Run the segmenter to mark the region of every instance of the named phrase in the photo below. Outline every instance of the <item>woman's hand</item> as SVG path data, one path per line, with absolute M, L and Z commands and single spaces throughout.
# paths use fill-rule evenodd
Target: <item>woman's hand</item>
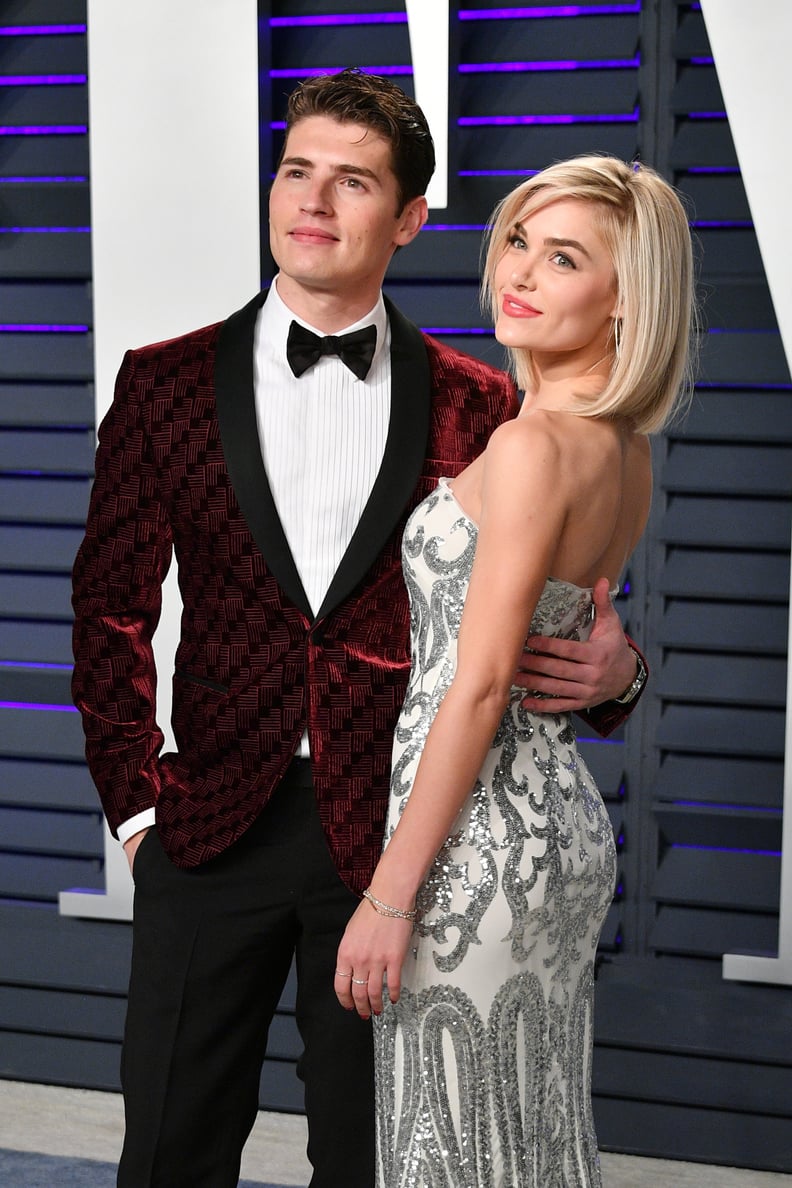
M 379 915 L 367 900 L 363 900 L 350 920 L 338 950 L 334 982 L 334 989 L 341 1005 L 348 1010 L 355 1009 L 362 1019 L 367 1019 L 373 1014 L 380 1015 L 383 1005 L 383 983 L 386 978 L 390 1002 L 396 1003 L 400 995 L 402 966 L 409 947 L 413 929 L 412 921 Z

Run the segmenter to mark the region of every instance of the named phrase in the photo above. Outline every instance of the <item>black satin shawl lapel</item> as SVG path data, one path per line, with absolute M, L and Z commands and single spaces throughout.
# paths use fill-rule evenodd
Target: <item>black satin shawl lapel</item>
M 263 459 L 256 414 L 254 356 L 256 318 L 267 293 L 260 293 L 246 306 L 229 317 L 220 329 L 215 362 L 215 389 L 217 413 L 223 449 L 232 486 L 250 531 L 271 572 L 288 598 L 311 619 L 313 615 L 277 512 Z
M 430 420 L 431 398 L 431 376 L 426 346 L 420 330 L 385 297 L 391 332 L 391 403 L 388 434 L 382 463 L 363 513 L 316 618 L 323 617 L 348 596 L 369 570 L 391 534 L 416 487 L 426 453 Z

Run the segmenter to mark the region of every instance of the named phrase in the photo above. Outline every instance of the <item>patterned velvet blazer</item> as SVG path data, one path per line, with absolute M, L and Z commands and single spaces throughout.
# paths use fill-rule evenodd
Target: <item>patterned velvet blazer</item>
M 86 530 L 74 567 L 74 697 L 83 717 L 88 762 L 111 829 L 153 804 L 164 849 L 178 867 L 192 867 L 220 853 L 240 836 L 260 812 L 308 730 L 317 798 L 330 850 L 344 881 L 357 892 L 365 888 L 379 856 L 383 833 L 393 732 L 409 670 L 409 611 L 400 568 L 400 540 L 406 517 L 443 475 L 454 476 L 482 450 L 493 427 L 517 412 L 515 388 L 504 374 L 426 337 L 388 303 L 392 340 L 392 410 L 384 459 L 367 506 L 318 614 L 312 614 L 276 511 L 259 444 L 254 401 L 254 328 L 263 293 L 223 323 L 126 354 L 118 377 L 114 402 L 100 429 L 97 467 Z M 151 640 L 161 610 L 161 585 L 175 551 L 184 610 L 173 679 L 173 725 L 178 751 L 160 756 L 163 738 L 155 718 L 156 677 Z

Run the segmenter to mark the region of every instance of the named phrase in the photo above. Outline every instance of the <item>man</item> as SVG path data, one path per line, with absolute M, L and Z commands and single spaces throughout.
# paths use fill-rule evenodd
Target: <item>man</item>
M 428 339 L 381 296 L 381 286 L 392 252 L 414 240 L 426 218 L 425 190 L 435 164 L 431 137 L 420 109 L 390 82 L 347 71 L 305 83 L 290 99 L 285 147 L 270 196 L 271 248 L 279 270 L 271 289 L 221 324 L 127 354 L 100 440 L 86 535 L 75 565 L 75 699 L 84 717 L 88 759 L 110 825 L 125 846 L 136 882 L 133 960 L 122 1068 L 128 1127 L 117 1180 L 120 1188 L 224 1188 L 237 1183 L 241 1150 L 254 1119 L 268 1028 L 294 956 L 298 967 L 297 1021 L 305 1049 L 298 1070 L 304 1083 L 313 1188 L 371 1188 L 373 1181 L 373 1082 L 370 1030 L 340 1009 L 333 993 L 334 952 L 381 850 L 392 734 L 407 679 L 409 614 L 399 560 L 401 529 L 410 510 L 445 475 L 455 475 L 481 451 L 493 426 L 516 413 L 515 387 L 505 375 Z M 580 708 L 624 692 L 636 676 L 636 660 L 604 599 L 594 641 L 536 661 L 527 682 L 534 690 L 565 695 L 549 708 Z M 151 642 L 172 550 L 176 553 L 184 611 L 174 677 L 173 722 L 178 752 L 161 757 Z M 600 729 L 611 727 L 625 712 L 611 705 L 600 712 Z

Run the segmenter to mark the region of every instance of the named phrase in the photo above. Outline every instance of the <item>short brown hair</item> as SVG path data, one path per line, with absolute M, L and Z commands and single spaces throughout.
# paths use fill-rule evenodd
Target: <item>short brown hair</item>
M 289 95 L 286 117 L 287 134 L 294 125 L 308 117 L 322 115 L 338 121 L 355 123 L 371 129 L 391 143 L 392 167 L 398 186 L 399 213 L 409 201 L 425 194 L 435 167 L 434 145 L 426 119 L 420 107 L 396 85 L 377 75 L 366 74 L 356 68 L 347 68 L 335 74 L 308 78 Z

